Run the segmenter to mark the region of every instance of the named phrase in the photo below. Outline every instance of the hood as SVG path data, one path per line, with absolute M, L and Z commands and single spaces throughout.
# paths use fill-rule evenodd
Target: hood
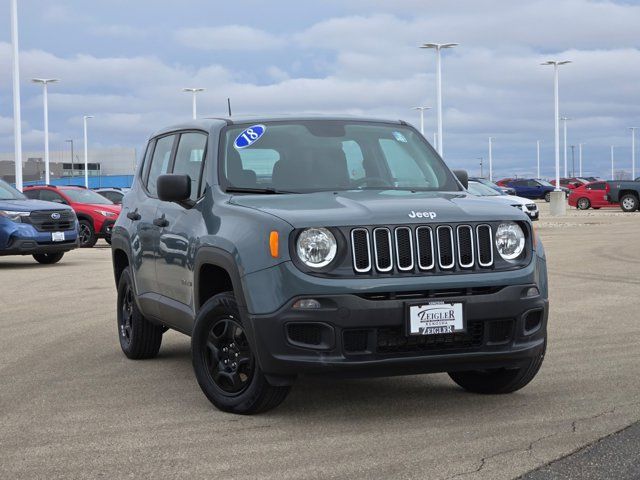
M 121 205 L 117 205 L 113 204 L 114 205 L 104 204 L 80 204 L 85 207 L 96 210 L 101 210 L 118 214 L 121 212 Z
M 506 204 L 502 204 L 486 199 L 469 195 L 463 192 L 456 193 L 434 192 L 416 192 L 391 190 L 381 191 L 367 190 L 366 191 L 320 192 L 307 194 L 257 195 L 238 195 L 231 198 L 229 203 L 259 210 L 273 215 L 286 221 L 296 228 L 316 226 L 387 225 L 418 223 L 476 222 L 502 220 L 523 220 L 523 213 Z
M 0 209 L 8 210 L 25 211 L 50 210 L 67 210 L 72 209 L 68 206 L 63 204 L 52 202 L 28 199 L 21 199 L 17 200 L 0 200 Z

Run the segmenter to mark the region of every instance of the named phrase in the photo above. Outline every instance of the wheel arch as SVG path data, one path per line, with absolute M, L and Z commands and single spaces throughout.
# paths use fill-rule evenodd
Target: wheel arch
M 117 288 L 121 276 L 124 269 L 131 265 L 131 254 L 129 245 L 121 237 L 112 237 L 112 259 L 115 283 Z
M 246 307 L 246 301 L 239 271 L 236 263 L 232 254 L 224 250 L 213 247 L 203 247 L 197 252 L 194 270 L 194 303 L 196 314 L 208 299 L 215 295 L 224 291 L 232 290 L 236 298 L 236 301 L 242 312 Z

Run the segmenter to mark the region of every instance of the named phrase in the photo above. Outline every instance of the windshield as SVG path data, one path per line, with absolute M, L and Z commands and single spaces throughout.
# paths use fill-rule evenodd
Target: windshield
M 113 205 L 113 202 L 97 193 L 91 190 L 75 189 L 63 189 L 64 194 L 68 196 L 73 202 L 78 203 L 90 204 L 109 205 Z
M 500 196 L 500 194 L 492 188 L 485 185 L 481 183 L 473 181 L 470 181 L 468 185 L 468 191 L 474 195 L 483 196 Z
M 27 198 L 24 195 L 4 181 L 0 179 L 0 200 L 22 200 Z
M 449 169 L 417 131 L 407 126 L 355 121 L 314 120 L 310 121 L 271 122 L 255 125 L 248 124 L 228 127 L 224 133 L 223 144 L 225 157 L 220 174 L 228 191 L 240 190 L 300 193 L 324 191 L 363 189 L 393 189 L 431 191 L 459 191 L 460 187 Z

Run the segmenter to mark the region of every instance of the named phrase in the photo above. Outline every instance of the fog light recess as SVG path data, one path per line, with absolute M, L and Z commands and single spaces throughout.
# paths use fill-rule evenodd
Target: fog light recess
M 315 299 L 301 299 L 296 301 L 293 305 L 294 310 L 295 309 L 305 310 L 318 309 L 322 307 L 319 301 Z

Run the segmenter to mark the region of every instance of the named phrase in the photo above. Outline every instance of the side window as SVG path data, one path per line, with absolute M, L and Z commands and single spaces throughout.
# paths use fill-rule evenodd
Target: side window
M 155 197 L 157 196 L 157 179 L 159 176 L 167 173 L 169 168 L 171 154 L 174 141 L 176 135 L 170 135 L 157 139 L 149 171 L 147 181 L 147 188 L 150 194 Z
M 352 140 L 342 142 L 342 149 L 346 158 L 349 175 L 351 181 L 358 180 L 366 177 L 366 174 L 363 163 L 364 157 L 361 149 L 358 143 Z
M 39 199 L 39 190 L 27 190 L 22 193 L 28 198 L 31 199 Z
M 606 188 L 604 183 L 595 183 L 590 186 L 591 191 L 592 190 L 605 190 Z
M 40 190 L 40 200 L 53 202 L 63 204 L 67 203 L 66 202 L 62 196 L 57 193 L 50 190 L 42 189 L 44 190 Z
M 517 181 L 513 181 L 510 183 L 514 186 L 525 186 L 527 185 L 526 182 L 519 180 L 515 180 Z
M 202 167 L 207 139 L 207 135 L 200 133 L 190 133 L 181 134 L 174 164 L 173 173 L 175 174 L 188 175 L 191 180 L 191 200 L 196 200 L 199 196 L 199 189 Z
M 147 145 L 140 169 L 141 178 L 144 180 L 146 177 L 146 172 L 148 171 L 151 160 L 151 156 L 154 148 L 155 140 L 150 140 Z

